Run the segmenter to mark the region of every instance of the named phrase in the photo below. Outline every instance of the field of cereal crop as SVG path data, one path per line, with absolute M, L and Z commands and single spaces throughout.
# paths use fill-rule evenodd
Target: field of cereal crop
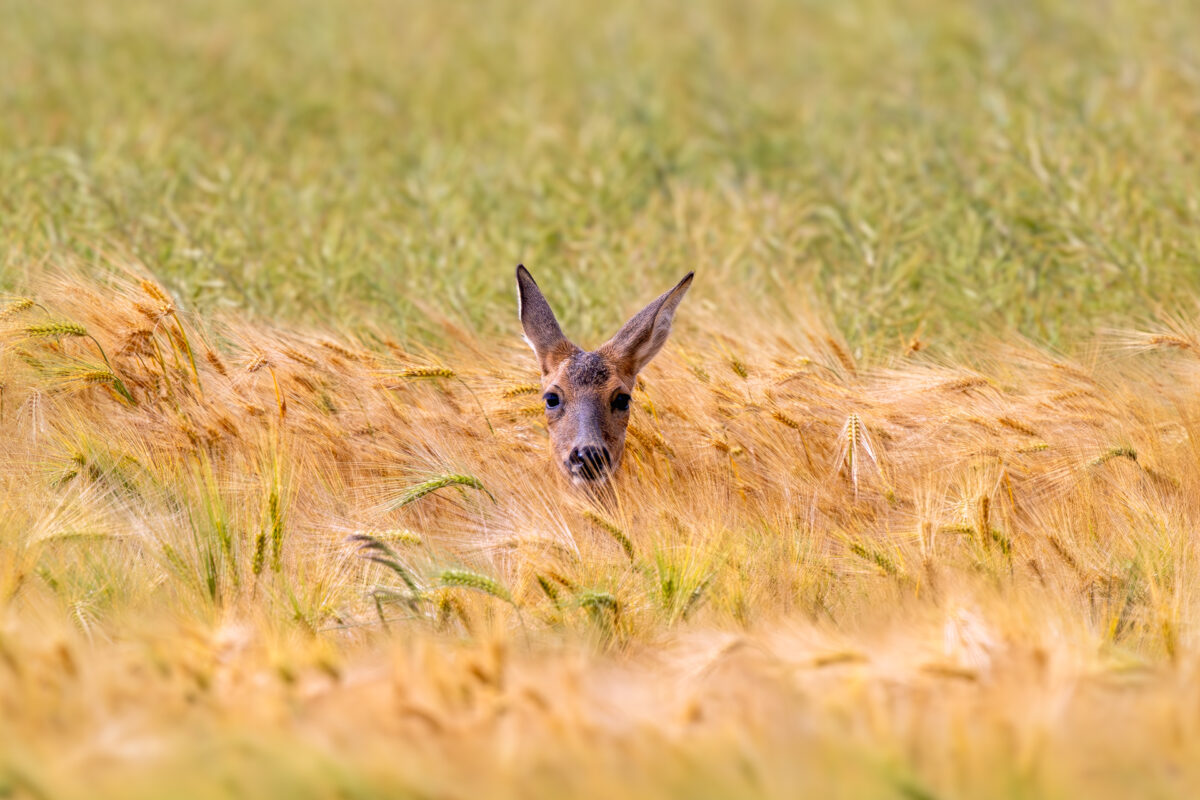
M 592 2 L 48 2 L 0 0 L 0 797 L 689 797 L 1192 797 L 1200 787 L 1200 558 L 1194 537 L 1200 518 L 1200 164 L 1200 9 L 1158 2 Z M 530 267 L 572 338 L 593 347 L 690 269 L 697 273 L 666 348 L 639 378 L 624 463 L 607 500 L 570 490 L 550 462 L 536 361 L 519 337 L 513 267 Z

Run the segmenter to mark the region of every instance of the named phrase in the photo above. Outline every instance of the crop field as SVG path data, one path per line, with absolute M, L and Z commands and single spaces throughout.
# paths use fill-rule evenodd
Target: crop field
M 1200 6 L 1154 2 L 550 2 L 0 0 L 0 798 L 1057 798 L 1194 797 L 1200 789 L 1200 496 Z M 551 462 L 536 360 L 519 336 L 514 266 L 532 269 L 572 340 L 595 347 L 644 304 L 696 270 L 665 350 L 638 376 L 625 460 L 606 493 L 570 489 Z

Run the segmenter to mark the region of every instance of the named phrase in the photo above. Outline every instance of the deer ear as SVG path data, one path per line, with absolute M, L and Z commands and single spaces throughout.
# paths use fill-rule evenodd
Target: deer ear
M 675 311 L 691 284 L 695 272 L 689 272 L 676 286 L 656 299 L 628 321 L 602 348 L 616 359 L 620 370 L 627 376 L 634 376 L 661 350 L 669 335 Z
M 522 264 L 515 269 L 518 288 L 518 312 L 526 341 L 533 350 L 539 362 L 543 375 L 548 374 L 577 348 L 564 336 L 553 312 L 531 275 Z

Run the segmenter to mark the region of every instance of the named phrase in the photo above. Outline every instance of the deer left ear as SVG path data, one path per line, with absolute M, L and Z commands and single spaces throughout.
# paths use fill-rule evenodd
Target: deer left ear
M 634 376 L 661 350 L 669 335 L 675 311 L 691 284 L 695 272 L 689 272 L 676 286 L 656 299 L 628 321 L 600 350 L 605 351 L 615 359 L 621 371 L 630 378 Z
M 516 272 L 518 288 L 518 312 L 525 338 L 537 356 L 543 375 L 549 374 L 566 358 L 578 349 L 565 337 L 551 308 L 529 272 L 523 265 L 518 265 Z

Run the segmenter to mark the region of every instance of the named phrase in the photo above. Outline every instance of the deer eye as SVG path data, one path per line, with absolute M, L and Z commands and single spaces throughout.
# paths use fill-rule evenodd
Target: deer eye
M 558 407 L 561 403 L 561 399 L 557 393 L 549 392 L 544 395 L 545 406 L 549 409 L 553 409 Z
M 627 411 L 630 406 L 630 402 L 631 398 L 629 394 L 623 393 L 618 393 L 613 399 L 611 404 L 614 411 Z

